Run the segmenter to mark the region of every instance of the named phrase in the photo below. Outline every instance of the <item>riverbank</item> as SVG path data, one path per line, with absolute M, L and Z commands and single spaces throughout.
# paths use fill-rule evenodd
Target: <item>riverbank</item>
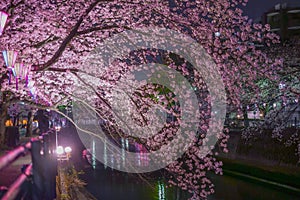
M 284 190 L 296 194 L 300 196 L 300 167 L 292 166 L 276 166 L 266 165 L 261 163 L 244 160 L 234 160 L 226 158 L 222 158 L 218 158 L 224 163 L 223 167 L 224 175 L 232 176 L 259 184 L 267 185 L 268 187 L 272 187 Z

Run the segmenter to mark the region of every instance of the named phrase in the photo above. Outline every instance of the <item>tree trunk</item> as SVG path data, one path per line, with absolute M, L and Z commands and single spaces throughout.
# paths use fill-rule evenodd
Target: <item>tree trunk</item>
M 32 125 L 33 119 L 34 115 L 33 117 L 31 110 L 28 114 L 27 119 L 26 133 L 26 137 L 31 137 L 32 135 Z
M 6 128 L 5 123 L 7 119 L 7 114 L 8 104 L 4 102 L 5 103 L 1 104 L 1 108 L 0 123 L 0 146 L 3 146 L 5 143 L 5 132 Z
M 243 111 L 244 125 L 244 127 L 248 127 L 249 125 L 248 112 L 247 108 L 244 108 Z

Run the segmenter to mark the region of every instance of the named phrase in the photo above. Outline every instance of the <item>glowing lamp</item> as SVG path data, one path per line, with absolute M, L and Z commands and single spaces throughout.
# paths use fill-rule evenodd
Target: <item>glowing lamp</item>
M 64 148 L 62 146 L 58 146 L 56 149 L 57 156 L 58 155 L 62 155 L 64 152 Z
M 69 147 L 65 147 L 64 151 L 67 153 L 71 153 L 72 151 L 71 147 L 67 146 Z
M 33 88 L 35 83 L 35 81 L 31 79 L 30 79 L 27 86 L 28 86 L 29 89 Z
M 5 50 L 4 52 L 3 50 L 3 55 L 5 63 L 8 68 L 13 68 L 14 65 L 17 57 L 17 52 L 15 51 L 9 50 Z
M 57 125 L 56 127 L 55 125 L 55 130 L 58 131 L 62 130 L 61 129 L 61 126 Z
M 8 14 L 2 11 L 0 11 L 0 35 L 2 35 L 6 22 L 7 22 Z
M 12 69 L 13 74 L 16 79 L 16 87 L 18 90 L 18 83 L 19 79 L 23 81 L 25 81 L 25 86 L 29 85 L 28 84 L 28 74 L 30 70 L 31 66 L 27 65 L 25 65 L 22 63 L 15 63 L 13 68 Z
M 16 88 L 18 91 L 18 84 L 20 77 L 21 79 L 21 75 L 23 68 L 23 63 L 15 63 L 13 68 L 12 69 L 14 77 L 15 75 L 16 83 Z
M 16 78 L 21 78 L 21 74 L 23 69 L 23 63 L 15 63 L 14 66 L 13 70 L 12 68 L 13 74 Z
M 33 88 L 30 88 L 30 93 L 33 98 L 36 98 L 37 92 L 36 88 L 35 87 L 31 87 Z
M 11 81 L 11 77 L 12 69 L 14 66 L 17 56 L 17 52 L 9 50 L 5 51 L 3 51 L 3 55 L 5 63 L 9 71 L 9 85 Z
M 21 72 L 21 79 L 25 80 L 26 82 L 26 86 L 27 86 L 29 78 L 29 74 L 31 70 L 31 65 L 23 65 L 23 70 Z

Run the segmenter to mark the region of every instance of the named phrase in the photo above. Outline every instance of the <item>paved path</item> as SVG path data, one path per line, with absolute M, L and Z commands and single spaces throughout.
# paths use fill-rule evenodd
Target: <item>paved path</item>
M 21 173 L 21 169 L 24 164 L 28 164 L 31 163 L 31 155 L 29 154 L 25 156 L 22 156 L 10 165 L 0 171 L 0 186 L 10 186 L 17 178 Z

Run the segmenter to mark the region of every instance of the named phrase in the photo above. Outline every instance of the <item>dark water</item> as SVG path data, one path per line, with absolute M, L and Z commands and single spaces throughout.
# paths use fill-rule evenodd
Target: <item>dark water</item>
M 215 194 L 207 199 L 212 200 L 300 200 L 300 194 L 296 195 L 283 190 L 284 189 L 277 189 L 271 188 L 267 186 L 254 183 L 228 176 L 213 176 L 212 179 L 215 184 Z
M 101 165 L 99 165 L 94 169 L 90 164 L 98 164 L 96 160 L 91 159 L 89 163 L 81 158 L 81 152 L 83 148 L 79 148 L 78 141 L 74 141 L 73 143 L 67 145 L 76 146 L 78 147 L 74 149 L 74 154 L 79 156 L 73 156 L 76 168 L 81 169 L 85 172 L 80 178 L 84 180 L 87 184 L 86 189 L 99 200 L 187 200 L 191 195 L 175 187 L 167 188 L 165 182 L 159 173 L 149 176 L 148 174 L 147 178 L 139 177 L 136 175 L 124 173 L 114 170 L 114 171 L 107 167 L 106 169 Z M 269 187 L 228 176 L 209 175 L 215 185 L 215 194 L 207 198 L 210 200 L 300 200 L 300 194 L 292 194 L 286 191 Z M 147 160 L 141 156 L 138 160 L 141 165 Z M 92 145 L 90 149 L 92 153 L 96 152 Z M 67 141 L 70 143 L 70 137 L 66 134 Z M 109 158 L 107 162 L 115 162 Z
M 191 195 L 175 187 L 167 188 L 164 180 L 157 175 L 157 174 L 151 178 L 144 179 L 135 175 L 113 171 L 109 168 L 105 169 L 97 169 L 95 170 L 87 166 L 84 168 L 85 174 L 80 177 L 88 183 L 86 187 L 90 193 L 91 193 L 99 200 L 170 200 L 187 200 Z M 235 178 L 228 176 L 224 176 L 210 175 L 215 185 L 215 194 L 207 198 L 210 200 L 300 200 L 300 195 L 293 194 L 277 189 L 270 188 L 262 185 L 256 184 Z
M 85 174 L 80 177 L 88 183 L 86 187 L 90 193 L 92 193 L 97 199 L 102 200 L 141 200 L 165 200 L 170 199 L 175 200 L 188 199 L 189 194 L 183 192 L 177 188 L 166 188 L 165 182 L 158 176 L 150 178 L 140 177 L 136 175 L 123 173 L 115 171 L 109 170 L 94 170 L 90 168 L 85 168 Z
M 87 187 L 88 191 L 94 195 L 98 200 L 186 200 L 192 195 L 175 187 L 167 188 L 165 182 L 160 173 L 148 174 L 146 178 L 140 177 L 136 174 L 130 174 L 112 170 L 108 167 L 104 168 L 103 164 L 99 164 L 91 155 L 88 163 L 87 161 L 83 170 L 85 173 L 81 178 L 88 183 Z M 292 194 L 282 190 L 273 188 L 263 185 L 257 184 L 229 176 L 218 176 L 213 174 L 209 175 L 215 185 L 215 194 L 209 197 L 208 200 L 300 200 L 300 195 Z M 148 165 L 147 157 L 143 156 L 139 156 L 137 160 L 139 165 Z M 104 157 L 108 157 L 107 162 L 115 167 L 117 162 L 111 157 L 104 152 Z M 91 153 L 96 152 L 93 144 L 91 148 Z

